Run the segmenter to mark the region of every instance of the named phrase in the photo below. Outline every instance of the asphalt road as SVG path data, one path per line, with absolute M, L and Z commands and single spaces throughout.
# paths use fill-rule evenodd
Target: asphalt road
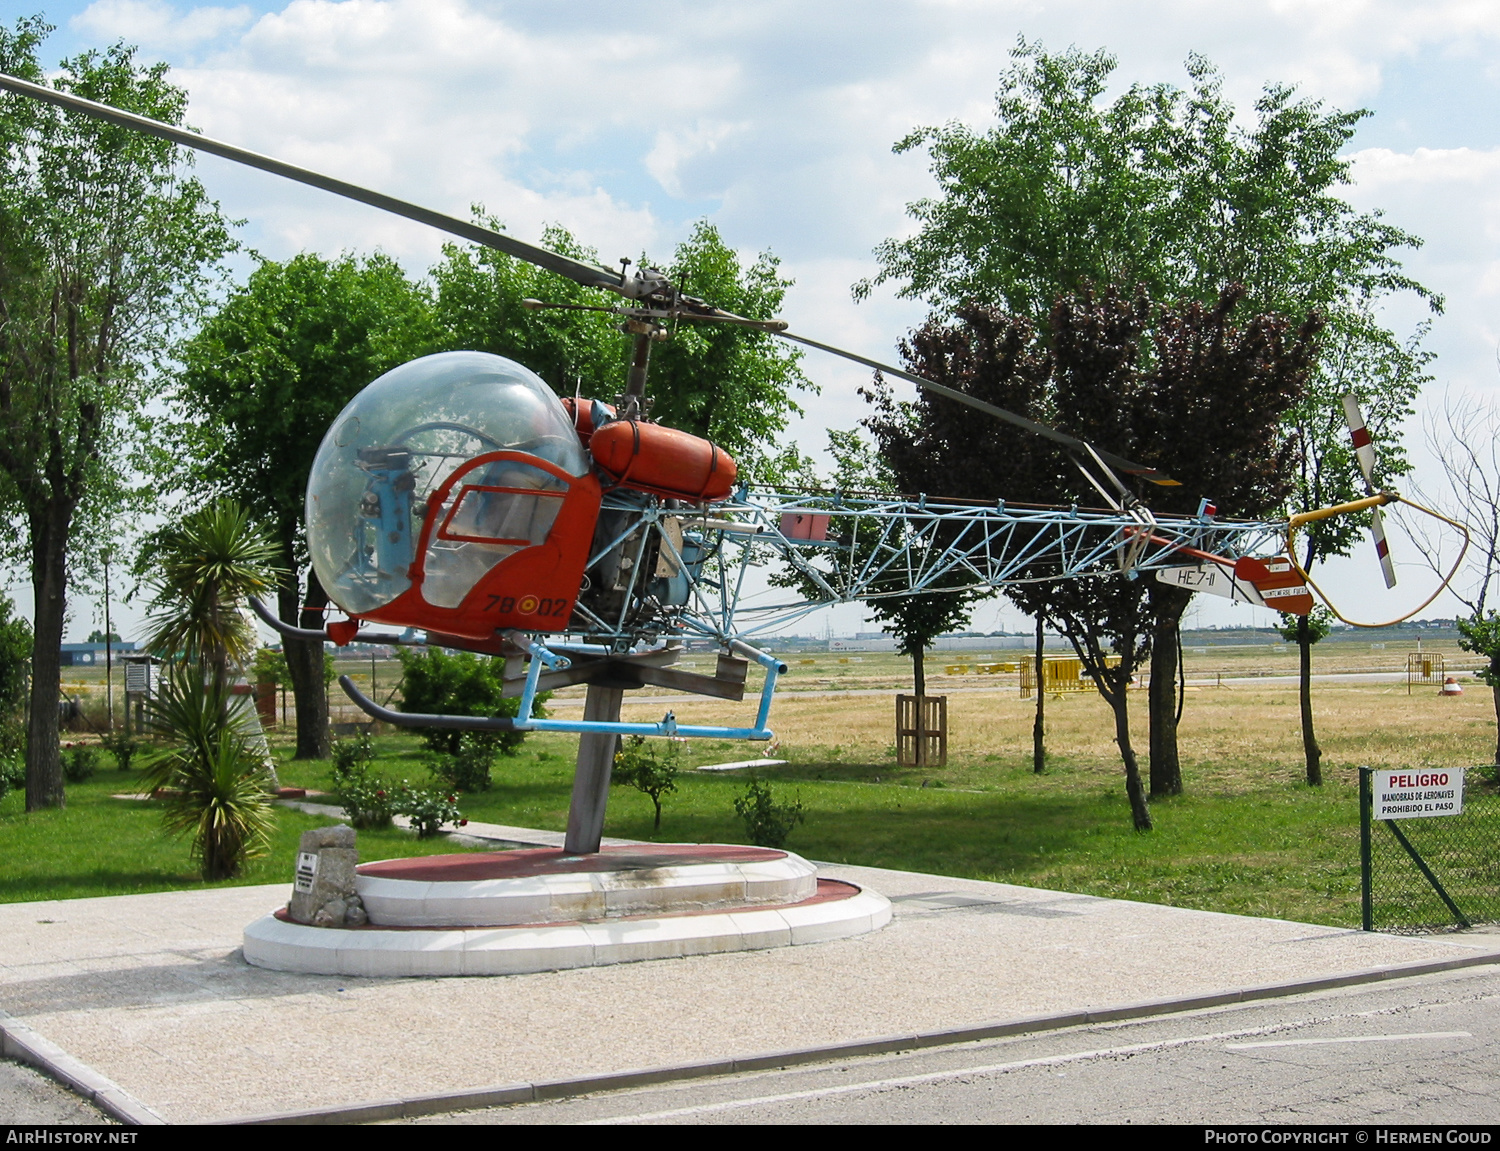
M 28 1066 L 9 1060 L 0 1060 L 0 1124 L 31 1125 L 114 1124 L 112 1120 L 92 1105 L 51 1079 Z
M 415 1122 L 502 1124 L 1042 1123 L 1486 1124 L 1500 1123 L 1500 969 L 1480 968 L 1262 1003 L 889 1056 L 871 1057 L 555 1101 L 439 1116 Z

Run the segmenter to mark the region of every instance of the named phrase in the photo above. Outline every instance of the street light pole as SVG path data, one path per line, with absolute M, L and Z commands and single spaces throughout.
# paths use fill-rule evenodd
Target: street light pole
M 104 624 L 106 651 L 106 699 L 107 715 L 106 730 L 112 735 L 113 729 L 112 671 L 112 636 L 109 583 L 109 564 L 112 549 L 105 547 L 102 552 L 104 575 Z

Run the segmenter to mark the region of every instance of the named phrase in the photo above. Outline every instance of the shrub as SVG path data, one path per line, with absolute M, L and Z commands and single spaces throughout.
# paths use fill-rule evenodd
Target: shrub
M 746 793 L 734 801 L 735 812 L 744 820 L 750 841 L 760 847 L 782 848 L 794 826 L 805 821 L 805 811 L 799 799 L 789 804 L 776 804 L 770 785 L 752 776 Z
M 331 754 L 336 774 L 341 771 L 348 772 L 373 762 L 375 758 L 375 751 L 369 734 L 365 732 L 359 735 L 357 739 L 337 740 L 332 744 Z
M 429 764 L 429 769 L 446 788 L 471 794 L 489 789 L 491 785 L 491 770 L 496 754 L 495 742 L 481 735 L 464 734 L 456 753 L 437 755 Z
M 198 670 L 188 666 L 163 677 L 161 689 L 150 704 L 151 725 L 171 746 L 146 762 L 143 775 L 148 788 L 165 792 L 164 821 L 169 832 L 192 835 L 191 851 L 206 881 L 237 876 L 245 861 L 264 852 L 275 821 L 269 801 L 270 772 L 259 751 L 247 742 L 244 725 L 247 709 L 243 697 L 235 698 L 223 684 L 206 683 Z
M 435 647 L 418 653 L 401 648 L 397 654 L 403 666 L 402 711 L 417 713 L 486 717 L 518 715 L 519 699 L 502 697 L 505 659 L 498 657 L 480 659 L 469 653 L 446 654 Z M 452 756 L 459 755 L 464 739 L 487 739 L 500 754 L 516 755 L 525 739 L 525 732 L 468 733 L 435 729 L 419 729 L 429 750 Z M 541 707 L 551 693 L 538 694 L 537 716 L 545 715 Z
M 627 784 L 648 795 L 653 802 L 655 814 L 653 830 L 660 830 L 662 796 L 677 791 L 675 781 L 679 771 L 680 745 L 670 740 L 660 755 L 644 736 L 632 735 L 621 747 L 615 756 L 612 773 L 612 782 Z
M 68 782 L 79 783 L 87 781 L 95 774 L 98 768 L 98 749 L 89 744 L 65 745 L 63 760 L 63 772 Z
M 118 771 L 129 771 L 133 757 L 145 746 L 144 742 L 123 731 L 116 731 L 101 738 L 101 744 L 114 755 Z
M 25 771 L 23 759 L 17 754 L 2 754 L 0 758 L 0 801 L 12 790 L 23 790 L 25 785 Z
M 444 824 L 463 826 L 468 823 L 456 806 L 456 796 L 429 789 L 417 789 L 404 780 L 397 790 L 394 811 L 398 814 L 406 816 L 411 820 L 412 828 L 420 839 L 432 838 L 438 834 Z
M 368 761 L 356 759 L 347 766 L 341 765 L 336 754 L 333 770 L 333 792 L 336 800 L 342 807 L 352 826 L 358 829 L 377 829 L 389 827 L 395 810 L 396 793 L 389 783 L 370 774 Z

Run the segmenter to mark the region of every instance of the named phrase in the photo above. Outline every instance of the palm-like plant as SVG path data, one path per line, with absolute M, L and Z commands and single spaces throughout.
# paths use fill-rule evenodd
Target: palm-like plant
M 143 557 L 141 565 L 149 569 L 148 583 L 152 592 L 147 643 L 151 650 L 197 664 L 220 688 L 227 684 L 229 662 L 248 663 L 258 646 L 253 628 L 243 614 L 243 604 L 249 595 L 269 595 L 281 573 L 275 562 L 278 552 L 275 544 L 251 524 L 248 511 L 234 500 L 218 500 L 159 533 Z
M 264 853 L 273 824 L 269 800 L 270 776 L 264 761 L 245 737 L 244 722 L 248 707 L 245 697 L 231 697 L 226 685 L 208 679 L 193 665 L 179 665 L 166 676 L 151 706 L 152 727 L 175 746 L 149 759 L 144 774 L 149 787 L 164 789 L 165 823 L 170 832 L 192 834 L 192 854 L 199 862 L 204 880 L 234 878 L 246 860 Z
M 230 663 L 248 665 L 257 648 L 257 637 L 243 610 L 250 594 L 268 594 L 278 578 L 275 545 L 251 525 L 247 510 L 234 501 L 218 500 L 156 535 L 137 568 L 147 570 L 151 593 L 148 646 L 174 663 L 150 709 L 152 726 L 172 747 L 147 764 L 147 780 L 166 793 L 166 825 L 169 831 L 192 834 L 192 850 L 206 880 L 236 876 L 245 860 L 263 851 L 273 822 L 267 794 L 275 786 L 274 771 L 262 739 L 252 742 L 248 728 L 251 715 L 246 699 L 230 693 Z

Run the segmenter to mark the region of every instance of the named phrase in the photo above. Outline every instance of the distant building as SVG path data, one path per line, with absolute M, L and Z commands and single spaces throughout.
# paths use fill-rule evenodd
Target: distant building
M 106 644 L 99 642 L 88 642 L 84 643 L 65 643 L 61 645 L 61 665 L 66 667 L 71 666 L 103 666 L 106 662 Z M 135 642 L 122 641 L 110 645 L 115 654 L 119 655 L 137 650 Z

